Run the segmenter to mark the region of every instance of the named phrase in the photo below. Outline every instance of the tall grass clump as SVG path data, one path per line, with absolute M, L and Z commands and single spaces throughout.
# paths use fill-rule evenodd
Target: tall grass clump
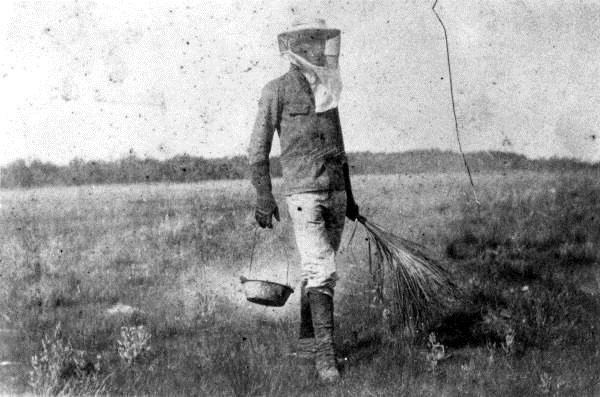
M 275 396 L 285 394 L 285 390 L 289 390 L 290 385 L 298 382 L 294 374 L 297 369 L 292 364 L 284 330 L 278 327 L 267 327 L 263 329 L 258 329 L 244 336 L 239 333 L 225 332 L 219 337 L 213 335 L 212 337 L 218 339 L 211 342 L 210 353 L 211 360 L 209 371 L 221 378 L 223 383 L 236 396 Z

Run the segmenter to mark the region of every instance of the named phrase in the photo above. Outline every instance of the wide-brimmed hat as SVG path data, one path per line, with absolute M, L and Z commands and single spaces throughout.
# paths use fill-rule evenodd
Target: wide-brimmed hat
M 316 18 L 314 19 L 295 19 L 286 30 L 278 35 L 278 42 L 280 51 L 284 51 L 287 50 L 287 43 L 289 39 L 295 39 L 303 37 L 319 38 L 327 40 L 328 42 L 326 47 L 333 47 L 326 49 L 326 52 L 337 55 L 339 52 L 339 39 L 341 32 L 339 29 L 328 28 L 325 20 Z
M 328 28 L 325 19 L 313 18 L 315 19 L 295 19 L 288 28 L 277 36 L 296 36 L 299 34 L 314 34 L 320 38 L 329 39 L 339 35 L 341 30 L 337 29 Z

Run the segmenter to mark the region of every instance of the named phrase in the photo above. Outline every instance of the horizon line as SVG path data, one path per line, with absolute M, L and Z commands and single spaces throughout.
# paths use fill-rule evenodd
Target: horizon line
M 61 167 L 68 166 L 72 162 L 78 160 L 87 163 L 110 163 L 129 158 L 134 158 L 138 160 L 149 160 L 162 162 L 171 160 L 180 157 L 199 158 L 211 161 L 225 160 L 237 158 L 246 158 L 246 154 L 237 154 L 215 157 L 206 157 L 202 155 L 194 155 L 186 152 L 174 154 L 163 159 L 149 155 L 140 155 L 131 151 L 116 158 L 102 159 L 86 159 L 79 157 L 74 157 L 67 162 L 54 162 L 50 160 L 43 160 L 34 157 L 22 158 L 18 158 L 5 163 L 0 163 L 0 168 L 6 168 L 18 162 L 24 162 L 29 165 L 35 162 Z M 571 161 L 593 165 L 600 164 L 600 161 L 592 161 L 579 158 L 557 155 L 547 156 L 531 157 L 525 154 L 514 151 L 494 150 L 468 150 L 463 152 L 465 155 L 482 154 L 487 154 L 491 156 L 494 153 L 502 153 L 511 155 L 520 156 L 530 161 L 559 160 Z M 393 155 L 426 152 L 451 153 L 461 155 L 459 150 L 432 148 L 423 148 L 400 151 L 372 151 L 368 150 L 362 151 L 347 151 L 346 155 L 359 154 L 384 155 Z M 281 155 L 269 156 L 270 159 L 279 159 Z

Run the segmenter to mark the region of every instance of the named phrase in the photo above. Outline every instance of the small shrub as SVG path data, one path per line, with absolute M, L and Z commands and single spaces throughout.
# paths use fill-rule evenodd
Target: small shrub
M 44 335 L 42 342 L 42 350 L 40 354 L 34 355 L 31 359 L 32 370 L 29 376 L 29 383 L 35 393 L 44 394 L 52 394 L 61 389 L 64 384 L 65 373 L 70 369 L 73 364 L 77 362 L 74 358 L 74 352 L 69 342 L 65 343 L 61 337 L 61 327 L 59 322 L 51 335 Z
M 45 334 L 42 340 L 42 351 L 31 358 L 32 369 L 29 374 L 29 385 L 37 395 L 70 395 L 95 394 L 105 392 L 105 380 L 99 379 L 101 357 L 97 356 L 94 364 L 87 360 L 85 351 L 74 349 L 69 340 L 65 340 L 62 335 L 61 325 L 59 322 L 51 335 Z
M 439 362 L 449 357 L 446 352 L 446 349 L 444 345 L 438 342 L 435 333 L 430 333 L 428 337 L 428 348 L 429 350 L 426 356 L 427 361 L 429 364 L 431 372 L 435 373 Z
M 129 327 L 125 326 L 121 327 L 121 331 L 120 338 L 117 342 L 119 356 L 123 362 L 125 362 L 127 366 L 131 366 L 144 352 L 150 351 L 150 344 L 149 344 L 151 336 L 144 325 L 140 325 L 138 326 L 133 326 Z

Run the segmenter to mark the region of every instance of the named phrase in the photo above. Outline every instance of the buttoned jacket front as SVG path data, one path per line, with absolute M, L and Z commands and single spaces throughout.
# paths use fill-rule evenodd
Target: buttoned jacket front
M 299 68 L 293 64 L 288 73 L 268 83 L 262 90 L 257 117 L 254 125 L 249 148 L 249 161 L 255 175 L 259 173 L 262 181 L 270 186 L 270 178 L 267 165 L 271 148 L 274 131 L 278 131 L 281 147 L 280 159 L 283 173 L 283 190 L 285 195 L 315 191 L 333 191 L 344 190 L 343 164 L 347 162 L 337 107 L 321 113 L 315 113 L 314 97 L 308 82 Z M 253 178 L 256 187 L 257 178 Z

